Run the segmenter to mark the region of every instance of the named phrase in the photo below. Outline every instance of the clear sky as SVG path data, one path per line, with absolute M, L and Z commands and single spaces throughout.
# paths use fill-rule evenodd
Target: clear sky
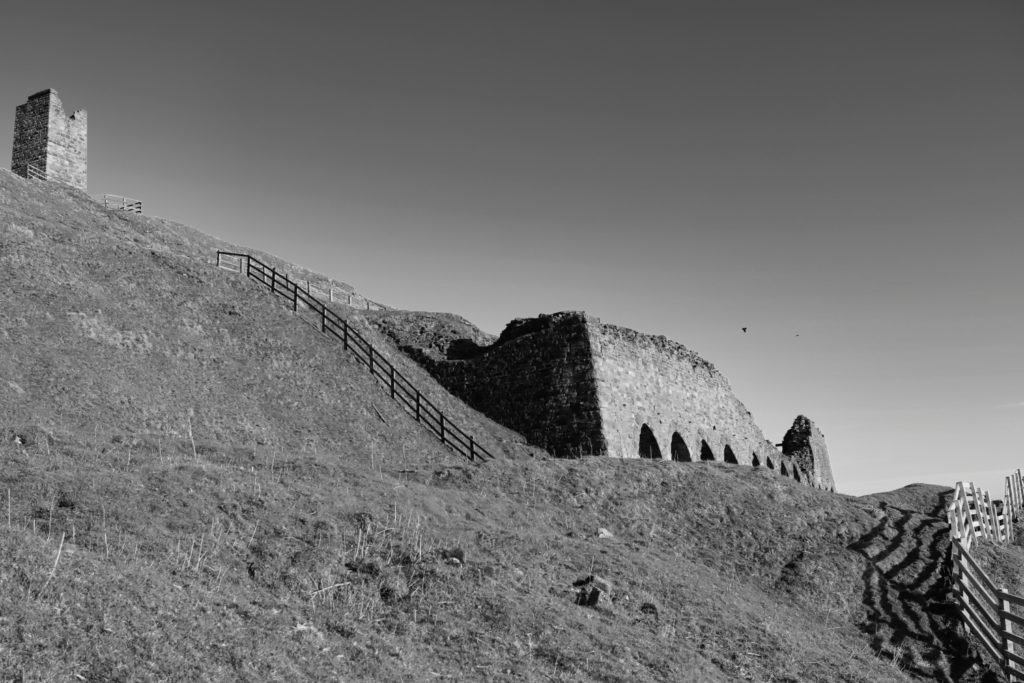
M 798 412 L 810 416 L 826 434 L 839 491 L 860 494 L 919 481 L 942 484 L 970 478 L 1002 497 L 1002 475 L 1024 464 L 1024 267 L 1024 2 L 763 0 L 688 2 L 338 0 L 334 2 L 8 3 L 0 25 L 0 155 L 8 162 L 15 107 L 38 89 L 57 88 L 66 108 L 89 111 L 89 189 L 143 199 L 148 213 L 171 218 L 233 242 L 259 248 L 349 283 L 371 298 L 396 307 L 456 312 L 496 333 L 512 318 L 580 308 L 606 321 L 678 340 L 719 366 L 770 439 L 778 442 Z

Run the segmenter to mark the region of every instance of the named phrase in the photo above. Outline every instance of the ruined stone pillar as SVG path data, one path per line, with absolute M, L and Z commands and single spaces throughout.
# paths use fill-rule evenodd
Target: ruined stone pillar
M 12 152 L 11 171 L 23 177 L 29 177 L 29 164 L 45 174 L 47 180 L 61 182 L 85 191 L 87 187 L 87 115 L 83 109 L 66 116 L 56 90 L 48 89 L 31 95 L 25 103 L 17 107 L 16 112 Z

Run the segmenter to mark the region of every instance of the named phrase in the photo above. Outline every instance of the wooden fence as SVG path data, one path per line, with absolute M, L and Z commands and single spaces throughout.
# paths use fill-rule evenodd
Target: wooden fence
M 298 285 L 310 295 L 325 299 L 333 303 L 342 303 L 350 307 L 368 310 L 387 310 L 391 307 L 370 300 L 354 292 L 329 283 L 324 289 L 304 280 L 298 280 Z
M 289 300 L 293 312 L 298 312 L 300 306 L 313 312 L 321 332 L 342 342 L 344 349 L 352 353 L 387 390 L 390 397 L 397 402 L 412 416 L 437 436 L 442 442 L 470 460 L 493 459 L 493 455 L 476 441 L 474 437 L 456 425 L 434 404 L 425 397 L 405 376 L 346 321 L 298 283 L 252 256 L 245 254 L 217 251 L 217 267 L 241 273 Z
M 48 178 L 45 169 L 30 163 L 28 163 L 26 171 L 26 177 L 30 179 L 46 181 Z
M 968 551 L 980 541 L 1006 543 L 1013 538 L 1013 509 L 1008 505 L 993 501 L 988 493 L 971 483 L 957 482 L 953 499 L 947 509 L 951 536 L 951 556 L 953 588 L 964 625 L 1002 666 L 1009 682 L 1024 681 L 1024 656 L 1016 652 L 1016 646 L 1024 646 L 1024 638 L 1014 632 L 1014 625 L 1024 628 L 1024 598 L 1010 593 L 1003 586 L 998 588 Z
M 104 206 L 107 209 L 117 210 L 140 214 L 143 213 L 143 205 L 142 201 L 116 195 L 103 194 Z
M 1010 518 L 1019 517 L 1024 510 L 1024 478 L 1020 469 L 1018 469 L 1005 478 L 1004 495 L 1003 504 L 1008 511 L 1007 516 Z

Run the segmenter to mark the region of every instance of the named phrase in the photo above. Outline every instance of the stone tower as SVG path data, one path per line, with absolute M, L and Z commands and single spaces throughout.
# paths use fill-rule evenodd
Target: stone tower
M 25 103 L 17 107 L 13 142 L 11 171 L 18 175 L 28 178 L 28 168 L 30 164 L 46 174 L 47 179 L 64 183 L 85 191 L 87 187 L 87 120 L 85 110 L 79 110 L 67 117 L 56 90 L 48 89 L 31 95 Z

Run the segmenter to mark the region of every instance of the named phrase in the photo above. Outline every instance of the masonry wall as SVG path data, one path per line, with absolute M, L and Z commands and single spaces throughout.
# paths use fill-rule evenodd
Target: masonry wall
M 541 447 L 558 456 L 574 456 L 605 453 L 606 448 L 602 434 L 585 315 L 577 313 L 559 313 L 511 323 L 494 344 L 469 360 L 438 360 L 413 349 L 405 349 L 450 391 L 470 405 L 500 423 L 522 434 L 532 444 Z
M 50 109 L 50 91 L 44 91 L 28 98 L 27 102 L 16 108 L 11 167 L 12 172 L 23 177 L 27 177 L 29 163 L 45 171 L 47 155 Z
M 733 394 L 729 383 L 713 365 L 682 345 L 660 336 L 653 336 L 592 320 L 587 325 L 592 347 L 597 393 L 609 454 L 621 457 L 653 457 L 689 461 L 710 460 L 763 465 L 777 463 L 782 455 L 764 436 L 747 409 Z M 645 425 L 649 431 L 641 438 Z
M 56 91 L 49 89 L 30 96 L 26 103 L 16 109 L 15 128 L 12 149 L 12 172 L 27 178 L 27 167 L 30 163 L 44 170 L 49 180 L 63 182 L 83 190 L 87 190 L 87 114 L 83 109 L 67 116 Z
M 378 320 L 377 325 L 455 395 L 496 421 L 523 434 L 529 442 L 559 456 L 606 455 L 627 458 L 657 458 L 684 461 L 715 461 L 765 467 L 805 484 L 834 490 L 827 451 L 820 431 L 805 417 L 799 416 L 785 438 L 783 451 L 768 441 L 745 406 L 735 396 L 726 378 L 710 363 L 682 345 L 665 338 L 607 324 L 579 312 L 564 312 L 511 322 L 493 345 L 479 346 L 477 340 L 454 338 L 455 328 L 427 324 L 419 317 L 396 313 Z

